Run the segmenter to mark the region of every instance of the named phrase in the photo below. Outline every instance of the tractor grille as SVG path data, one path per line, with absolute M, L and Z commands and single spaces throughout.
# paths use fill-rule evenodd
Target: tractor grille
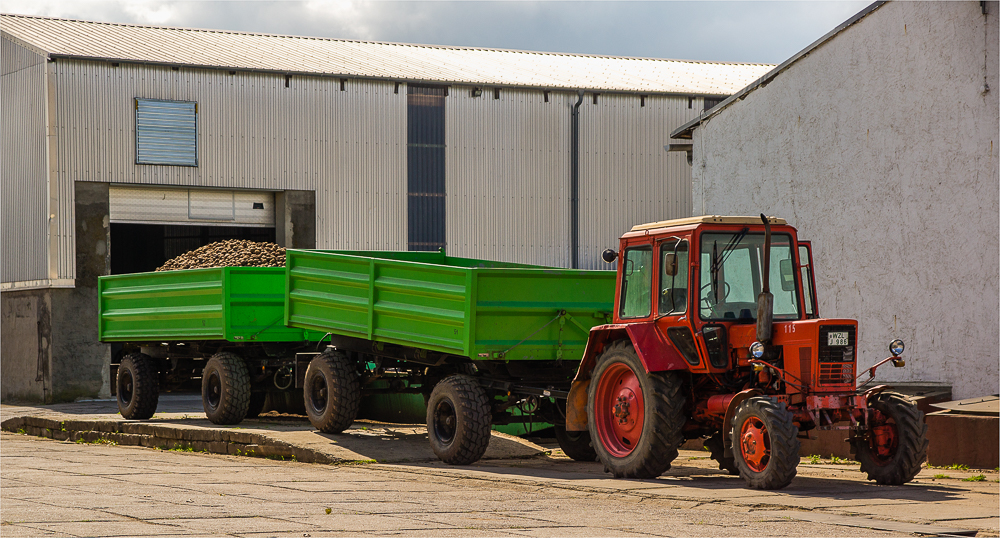
M 819 370 L 819 385 L 839 385 L 848 384 L 853 385 L 854 380 L 853 363 L 821 363 Z
M 854 386 L 854 365 L 856 358 L 856 325 L 824 325 L 819 328 L 818 355 L 819 369 L 818 386 Z M 846 333 L 847 339 L 846 345 L 830 345 L 831 339 L 831 333 Z M 843 335 L 833 334 L 834 337 Z
M 852 325 L 827 325 L 819 327 L 819 343 L 818 360 L 820 363 L 831 362 L 855 362 L 856 338 L 856 327 Z M 847 333 L 848 342 L 846 346 L 833 346 L 829 345 L 829 339 L 830 333 L 843 333 Z

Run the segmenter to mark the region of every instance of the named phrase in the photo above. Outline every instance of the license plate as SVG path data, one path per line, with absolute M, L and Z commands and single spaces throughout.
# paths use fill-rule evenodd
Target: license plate
M 848 332 L 828 332 L 828 346 L 847 346 L 849 343 L 848 336 Z

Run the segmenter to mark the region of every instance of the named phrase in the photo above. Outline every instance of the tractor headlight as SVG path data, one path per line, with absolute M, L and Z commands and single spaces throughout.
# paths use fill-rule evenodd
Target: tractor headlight
M 898 356 L 903 353 L 905 347 L 904 342 L 900 339 L 895 339 L 890 343 L 889 348 L 890 353 L 894 356 Z
M 765 350 L 765 346 L 760 342 L 754 342 L 749 348 L 750 355 L 755 359 L 760 359 L 764 356 Z

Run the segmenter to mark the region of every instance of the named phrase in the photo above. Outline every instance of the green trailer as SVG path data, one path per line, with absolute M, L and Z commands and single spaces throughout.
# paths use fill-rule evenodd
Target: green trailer
M 302 389 L 305 410 L 314 426 L 327 433 L 341 433 L 356 418 L 362 397 L 384 395 L 387 399 L 423 395 L 432 447 L 443 461 L 459 464 L 472 463 L 486 450 L 491 425 L 546 422 L 554 424 L 560 443 L 570 456 L 594 459 L 586 434 L 565 433 L 562 409 L 592 327 L 610 322 L 614 294 L 615 272 L 564 269 L 454 257 L 438 252 L 390 252 L 287 250 L 286 268 L 218 268 L 101 277 L 100 282 L 100 340 L 124 344 L 111 369 L 122 416 L 147 419 L 155 411 L 157 386 L 200 378 L 207 416 L 216 423 L 235 423 L 258 411 L 268 391 Z

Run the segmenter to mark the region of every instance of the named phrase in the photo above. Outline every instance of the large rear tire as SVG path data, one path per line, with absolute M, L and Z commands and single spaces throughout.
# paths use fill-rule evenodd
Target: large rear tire
M 327 351 L 312 359 L 307 369 L 304 382 L 303 399 L 306 413 L 312 425 L 321 432 L 334 434 L 344 432 L 357 417 L 361 398 L 360 381 L 355 364 L 341 351 Z
M 900 485 L 911 481 L 920 470 L 927 454 L 928 442 L 926 435 L 928 426 L 924 423 L 924 414 L 910 401 L 900 394 L 889 392 L 883 392 L 874 396 L 869 403 L 874 410 L 867 435 L 857 441 L 857 455 L 862 471 L 868 473 L 868 480 L 873 480 L 882 485 Z
M 798 430 L 793 421 L 793 416 L 784 404 L 766 397 L 756 397 L 745 400 L 738 407 L 733 420 L 732 443 L 735 463 L 741 476 L 749 487 L 757 489 L 779 489 L 788 485 L 795 476 L 800 459 L 799 455 L 800 443 L 797 437 Z
M 588 410 L 590 434 L 597 457 L 615 478 L 655 478 L 670 468 L 670 464 L 677 456 L 679 447 L 683 442 L 682 429 L 686 420 L 684 413 L 685 398 L 682 389 L 682 378 L 674 372 L 646 373 L 630 341 L 622 340 L 608 346 L 599 358 L 592 376 L 588 397 Z
M 250 383 L 249 374 L 244 360 L 234 353 L 222 352 L 212 356 L 204 368 L 202 375 L 202 390 L 203 406 L 207 417 L 213 424 L 228 425 L 240 423 L 247 414 L 250 400 Z
M 491 436 L 491 411 L 488 394 L 473 378 L 465 375 L 452 375 L 436 384 L 428 401 L 426 418 L 429 439 L 432 449 L 441 461 L 454 465 L 468 465 L 480 459 L 487 450 Z
M 554 428 L 555 437 L 562 451 L 570 458 L 576 461 L 593 462 L 597 459 L 597 454 L 593 446 L 591 436 L 589 432 L 567 431 L 564 425 L 555 425 Z
M 141 353 L 135 353 L 126 356 L 122 359 L 118 369 L 116 384 L 117 403 L 120 414 L 126 419 L 137 420 L 143 420 L 151 418 L 155 413 L 158 403 L 158 374 L 153 358 Z

